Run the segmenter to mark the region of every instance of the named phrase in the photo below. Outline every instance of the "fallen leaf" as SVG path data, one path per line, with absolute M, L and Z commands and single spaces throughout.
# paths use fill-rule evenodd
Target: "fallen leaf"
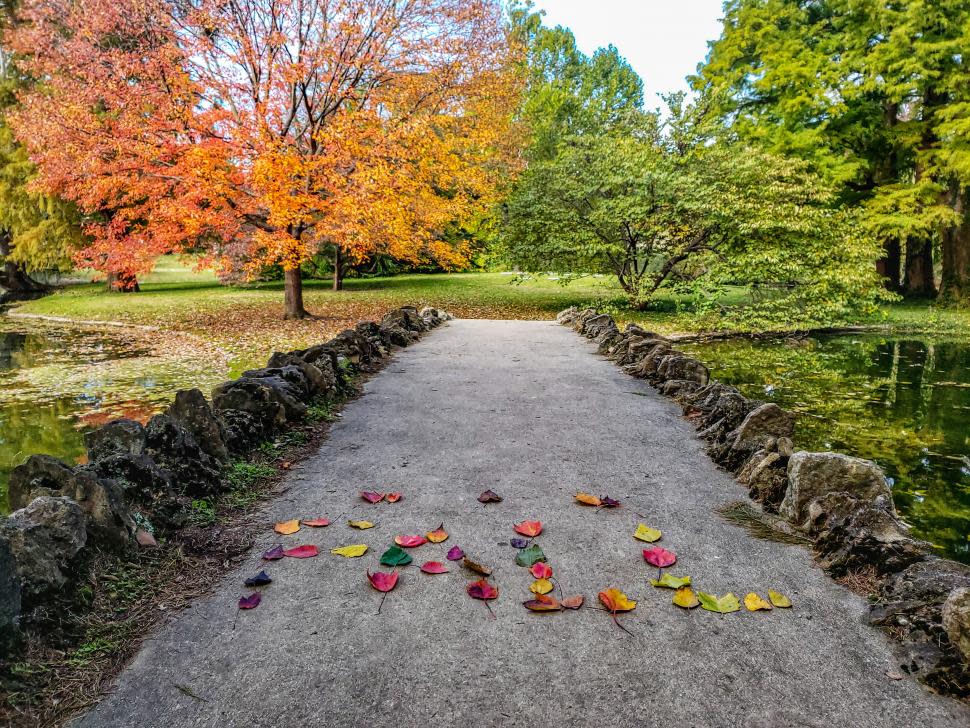
M 412 548 L 420 546 L 428 542 L 424 536 L 416 535 L 401 535 L 394 538 L 395 543 L 400 546 L 407 548 Z
M 157 542 L 153 534 L 146 530 L 140 528 L 136 530 L 135 539 L 139 546 L 146 547 L 146 548 L 157 547 Z
M 535 537 L 542 533 L 543 528 L 540 521 L 524 521 L 514 525 L 514 530 L 519 534 L 530 537 Z
M 262 559 L 267 560 L 278 560 L 284 558 L 284 553 L 282 545 L 277 545 L 262 554 Z
M 245 610 L 253 609 L 259 605 L 261 601 L 261 594 L 258 592 L 254 592 L 248 596 L 240 597 L 237 608 Z
M 523 605 L 529 610 L 537 612 L 547 612 L 560 611 L 563 607 L 555 598 L 542 594 L 537 594 L 535 598 L 524 602 Z
M 530 567 L 530 572 L 535 579 L 548 579 L 552 577 L 553 573 L 551 566 L 543 562 L 537 562 Z
M 467 556 L 463 558 L 463 566 L 471 570 L 484 576 L 488 576 L 492 574 L 492 569 L 471 560 Z
M 652 543 L 657 541 L 662 537 L 662 533 L 660 530 L 651 528 L 643 524 L 638 524 L 637 528 L 634 534 L 634 538 L 645 542 Z
M 263 570 L 253 577 L 246 579 L 244 585 L 248 587 L 255 587 L 267 585 L 273 581 L 270 576 Z
M 697 592 L 697 596 L 703 609 L 723 614 L 737 611 L 741 608 L 737 597 L 731 593 L 728 593 L 722 597 L 717 597 L 713 595 L 701 592 Z
M 520 549 L 525 548 L 530 542 L 526 539 L 520 538 L 511 538 L 509 543 L 513 548 Z
M 635 609 L 637 602 L 629 599 L 623 592 L 615 588 L 609 588 L 609 589 L 599 592 L 598 596 L 600 601 L 608 611 L 614 614 L 618 612 L 625 612 Z
M 519 550 L 516 556 L 515 561 L 519 566 L 530 567 L 538 562 L 547 560 L 541 548 L 536 544 L 527 548 Z
M 584 602 L 584 595 L 575 595 L 561 600 L 561 604 L 563 608 L 575 610 L 581 608 Z
M 368 550 L 368 545 L 364 544 L 353 544 L 344 546 L 331 549 L 331 554 L 343 556 L 349 558 L 355 558 L 364 555 Z
M 373 587 L 377 590 L 384 593 L 391 591 L 396 585 L 400 574 L 396 571 L 389 573 L 378 571 L 372 574 L 368 569 L 367 577 Z
M 440 543 L 445 541 L 449 538 L 449 534 L 444 529 L 442 523 L 438 528 L 427 533 L 426 536 L 427 541 L 434 543 Z
M 603 504 L 602 503 L 601 499 L 593 495 L 581 492 L 575 495 L 575 499 L 581 504 L 589 506 L 593 506 L 597 507 Z
M 386 495 L 386 500 L 390 503 L 394 503 L 399 501 L 403 498 L 403 494 L 399 492 L 391 492 Z
M 422 572 L 430 574 L 439 574 L 448 573 L 449 570 L 443 563 L 435 561 L 427 561 L 420 568 Z
M 535 594 L 544 595 L 552 591 L 554 587 L 553 583 L 549 579 L 541 578 L 534 581 L 529 587 L 531 592 Z
M 692 609 L 700 605 L 700 602 L 690 586 L 684 586 L 677 589 L 672 600 L 675 605 L 685 609 Z
M 487 490 L 478 495 L 478 501 L 484 504 L 491 503 L 497 503 L 502 501 L 502 497 L 498 495 L 498 494 L 491 490 Z
M 691 584 L 691 579 L 689 576 L 681 577 L 675 577 L 668 573 L 664 573 L 659 580 L 650 579 L 650 583 L 655 587 L 677 589 Z
M 607 508 L 608 507 L 617 507 L 621 506 L 620 501 L 607 496 L 603 496 L 600 498 L 601 502 L 601 507 Z
M 284 550 L 283 555 L 288 557 L 297 558 L 308 558 L 318 556 L 319 551 L 316 545 L 302 545 L 296 547 Z
M 295 519 L 278 523 L 274 526 L 274 530 L 281 535 L 289 535 L 298 532 L 300 529 L 300 523 L 298 519 Z
M 769 589 L 768 592 L 769 599 L 775 607 L 784 608 L 790 608 L 792 604 L 788 597 L 778 592 Z
M 656 547 L 648 549 L 643 549 L 643 558 L 650 564 L 658 568 L 664 568 L 673 565 L 676 561 L 676 554 L 661 547 Z
M 381 555 L 380 564 L 387 566 L 402 566 L 410 564 L 413 558 L 398 546 L 392 546 Z
M 455 561 L 460 560 L 464 558 L 464 552 L 460 547 L 456 545 L 451 548 L 446 554 L 446 558 L 451 561 Z
M 301 521 L 302 525 L 315 528 L 328 526 L 331 522 L 325 518 L 316 518 L 314 519 L 307 519 Z
M 466 588 L 468 594 L 473 598 L 486 601 L 496 599 L 498 596 L 499 592 L 497 587 L 482 579 L 468 584 Z
M 362 530 L 373 528 L 375 524 L 371 522 L 364 520 L 349 520 L 348 524 L 350 527 Z
M 755 592 L 749 592 L 744 599 L 744 605 L 748 611 L 768 610 L 772 610 L 772 605 Z
M 384 499 L 384 494 L 372 491 L 361 491 L 360 496 L 366 501 L 373 504 L 377 503 Z

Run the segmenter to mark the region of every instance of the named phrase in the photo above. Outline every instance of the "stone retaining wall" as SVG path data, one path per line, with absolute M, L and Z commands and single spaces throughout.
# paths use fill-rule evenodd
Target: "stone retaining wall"
M 9 486 L 10 516 L 0 521 L 0 652 L 15 645 L 21 616 L 71 585 L 75 568 L 85 551 L 93 547 L 116 550 L 154 546 L 156 536 L 169 536 L 188 524 L 193 500 L 217 495 L 227 489 L 226 468 L 232 458 L 245 458 L 253 449 L 303 419 L 309 407 L 330 402 L 350 387 L 353 372 L 374 370 L 393 348 L 407 346 L 452 316 L 432 308 L 401 307 L 386 314 L 380 323 L 364 322 L 324 343 L 304 350 L 273 354 L 265 368 L 247 371 L 240 378 L 215 386 L 209 401 L 199 389 L 179 391 L 169 408 L 143 425 L 133 420 L 119 419 L 85 435 L 88 463 L 77 468 L 48 455 L 34 455 L 12 471 Z
M 970 696 L 970 567 L 935 555 L 931 545 L 913 538 L 907 525 L 898 518 L 886 477 L 877 464 L 838 453 L 795 451 L 797 417 L 774 404 L 748 399 L 735 388 L 713 380 L 705 364 L 676 349 L 674 342 L 631 323 L 621 332 L 613 319 L 592 309 L 569 308 L 558 315 L 556 320 L 597 343 L 599 353 L 613 360 L 630 375 L 644 379 L 682 406 L 685 417 L 695 425 L 712 459 L 731 472 L 779 527 L 794 529 L 812 540 L 820 564 L 836 577 L 860 571 L 875 571 L 879 585 L 870 613 L 871 621 L 902 640 L 905 652 L 902 668 L 942 691 L 960 697 Z

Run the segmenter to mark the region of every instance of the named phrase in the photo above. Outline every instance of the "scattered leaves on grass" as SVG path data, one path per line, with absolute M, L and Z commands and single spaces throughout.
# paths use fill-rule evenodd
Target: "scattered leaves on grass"
M 530 567 L 538 562 L 547 560 L 541 548 L 537 543 L 533 545 L 519 551 L 516 556 L 515 561 L 519 566 Z
M 394 538 L 394 542 L 398 545 L 405 548 L 412 548 L 420 546 L 428 542 L 424 536 L 416 535 L 399 535 Z
M 318 556 L 319 551 L 316 545 L 301 545 L 283 551 L 283 556 L 294 558 L 308 558 Z
M 430 543 L 440 543 L 445 541 L 449 538 L 449 534 L 444 530 L 443 523 L 438 528 L 427 533 L 425 537 Z
M 240 598 L 238 604 L 238 608 L 244 610 L 253 609 L 259 605 L 261 601 L 261 595 L 258 591 L 251 594 Z
M 386 495 L 386 500 L 390 503 L 394 503 L 399 501 L 403 498 L 403 494 L 399 492 L 391 492 Z
M 551 566 L 544 562 L 537 562 L 530 567 L 530 572 L 535 579 L 548 579 L 552 577 L 553 571 Z
M 581 492 L 575 495 L 575 500 L 584 505 L 598 507 L 602 505 L 601 499 L 588 493 Z
M 755 592 L 749 592 L 744 599 L 744 605 L 748 611 L 770 610 L 772 609 L 772 605 Z
M 274 526 L 274 531 L 282 535 L 289 535 L 298 532 L 300 529 L 300 525 L 299 518 L 287 521 L 278 523 Z
M 662 537 L 662 533 L 660 530 L 651 528 L 641 523 L 637 527 L 634 536 L 635 539 L 649 543 L 657 542 Z
M 543 528 L 540 521 L 524 521 L 514 525 L 514 530 L 519 534 L 530 537 L 535 537 L 542 533 Z
M 484 504 L 491 503 L 497 503 L 503 500 L 501 496 L 491 490 L 486 490 L 478 496 L 478 501 Z
M 348 524 L 350 527 L 362 530 L 373 528 L 375 524 L 369 521 L 363 520 L 349 520 Z
M 684 586 L 677 589 L 672 600 L 675 605 L 685 609 L 693 609 L 701 604 L 693 590 L 690 586 Z
M 498 588 L 484 579 L 469 583 L 466 588 L 468 594 L 473 598 L 485 601 L 497 599 L 499 592 Z
M 450 548 L 446 555 L 446 558 L 451 561 L 455 561 L 460 560 L 464 558 L 464 551 L 457 545 Z
M 702 592 L 697 592 L 697 598 L 699 599 L 701 607 L 705 610 L 723 614 L 739 611 L 740 605 L 736 596 L 730 593 L 720 597 Z
M 513 548 L 520 549 L 525 548 L 530 542 L 526 539 L 520 538 L 511 538 L 509 543 Z
M 396 571 L 388 573 L 379 571 L 372 573 L 368 570 L 367 577 L 372 587 L 381 592 L 385 593 L 391 591 L 397 584 L 400 574 Z
M 382 565 L 394 567 L 407 565 L 412 562 L 412 557 L 397 545 L 391 547 L 382 554 L 380 561 Z
M 284 556 L 284 551 L 282 545 L 277 545 L 262 554 L 262 560 L 270 560 L 270 561 L 282 559 Z
M 621 506 L 620 501 L 607 496 L 600 497 L 601 503 L 601 508 L 607 508 L 617 507 Z
M 476 573 L 486 576 L 492 575 L 492 569 L 488 567 L 471 560 L 466 555 L 463 559 L 463 566 Z
M 328 518 L 316 518 L 314 519 L 306 519 L 301 521 L 302 525 L 315 528 L 324 527 L 329 526 L 330 522 Z
M 342 556 L 349 558 L 355 558 L 364 555 L 368 550 L 368 545 L 364 544 L 353 544 L 344 546 L 331 549 L 331 554 Z
M 780 608 L 789 608 L 793 605 L 788 597 L 779 592 L 769 589 L 768 592 L 769 599 L 774 606 Z
M 535 612 L 550 612 L 559 611 L 563 608 L 559 601 L 552 597 L 540 593 L 533 599 L 525 601 L 522 604 L 528 609 Z
M 383 500 L 385 496 L 384 494 L 372 491 L 362 491 L 360 494 L 361 498 L 370 503 L 375 504 Z
M 450 571 L 443 563 L 435 561 L 428 561 L 421 565 L 420 570 L 425 573 L 430 574 L 440 574 L 447 573 Z
M 561 600 L 562 608 L 576 610 L 581 608 L 584 602 L 584 595 L 575 595 Z
M 264 586 L 270 584 L 272 581 L 271 577 L 262 569 L 258 574 L 245 580 L 244 585 L 248 587 L 255 587 Z
M 691 580 L 690 576 L 680 577 L 675 577 L 668 573 L 664 573 L 658 580 L 651 579 L 650 582 L 654 587 L 677 589 L 691 584 Z
M 643 550 L 643 557 L 648 563 L 658 568 L 665 568 L 673 565 L 676 561 L 676 554 L 661 547 L 654 547 Z
M 529 588 L 532 593 L 540 595 L 545 595 L 552 591 L 554 587 L 553 583 L 549 579 L 543 578 L 539 578 L 532 583 Z

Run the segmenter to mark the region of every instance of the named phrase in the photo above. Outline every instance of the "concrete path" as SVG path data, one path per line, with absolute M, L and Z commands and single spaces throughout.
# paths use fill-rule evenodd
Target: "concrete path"
M 238 612 L 243 579 L 262 568 L 259 548 L 206 599 L 162 629 L 122 675 L 116 691 L 79 722 L 81 726 L 323 726 L 410 727 L 472 725 L 775 727 L 790 726 L 968 726 L 970 711 L 956 702 L 934 696 L 910 679 L 890 680 L 885 673 L 896 670 L 890 642 L 864 622 L 866 604 L 814 568 L 806 550 L 755 539 L 715 515 L 716 506 L 745 496 L 730 476 L 714 468 L 676 407 L 595 354 L 590 344 L 567 329 L 545 322 L 455 321 L 405 351 L 352 402 L 318 454 L 292 470 L 289 492 L 266 509 L 264 549 L 278 541 L 270 526 L 276 520 L 323 515 L 375 519 L 377 528 L 359 533 L 340 523 L 286 537 L 286 544 L 316 543 L 323 552 L 311 560 L 284 559 L 266 566 L 274 579 L 257 610 Z M 511 523 L 540 518 L 547 530 L 538 540 L 567 593 L 584 593 L 592 606 L 600 589 L 615 585 L 640 602 L 636 610 L 620 619 L 634 636 L 620 632 L 602 610 L 536 615 L 522 608 L 532 577 L 513 563 Z M 742 594 L 776 588 L 793 598 L 794 610 L 717 615 L 696 609 L 687 614 L 670 604 L 671 592 L 652 588 L 633 530 L 639 520 L 664 531 L 662 544 L 680 555 L 673 574 L 689 574 L 703 591 Z M 452 538 L 443 544 L 421 546 L 377 616 L 380 597 L 364 578 L 396 534 L 424 533 L 443 521 Z M 428 577 L 417 565 L 442 556 L 455 543 L 480 562 L 491 565 L 501 594 L 490 613 L 464 592 L 471 575 L 452 563 L 452 573 Z M 573 504 L 578 489 L 620 498 L 624 507 L 600 512 Z M 402 502 L 371 506 L 358 499 L 358 490 L 403 490 Z M 372 550 L 359 560 L 331 556 L 330 547 L 367 542 Z M 482 507 L 475 497 L 489 487 L 506 497 L 503 503 Z

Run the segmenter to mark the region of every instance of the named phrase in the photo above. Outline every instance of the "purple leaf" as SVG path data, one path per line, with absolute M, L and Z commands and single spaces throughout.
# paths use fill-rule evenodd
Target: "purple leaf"
M 263 570 L 253 577 L 245 580 L 244 584 L 248 587 L 258 587 L 267 585 L 273 581 L 270 576 Z
M 449 560 L 454 561 L 463 559 L 465 554 L 460 547 L 454 545 L 447 553 L 446 558 Z
M 509 543 L 513 548 L 520 549 L 526 548 L 530 542 L 528 540 L 521 538 L 512 538 Z
M 600 499 L 601 503 L 601 507 L 616 507 L 620 506 L 620 501 L 607 496 L 602 496 Z
M 247 596 L 241 597 L 238 604 L 239 609 L 248 610 L 257 607 L 261 601 L 261 595 L 259 592 L 255 592 Z
M 262 555 L 262 559 L 267 560 L 278 560 L 284 558 L 284 550 L 282 545 L 277 545 L 271 549 L 267 551 Z

